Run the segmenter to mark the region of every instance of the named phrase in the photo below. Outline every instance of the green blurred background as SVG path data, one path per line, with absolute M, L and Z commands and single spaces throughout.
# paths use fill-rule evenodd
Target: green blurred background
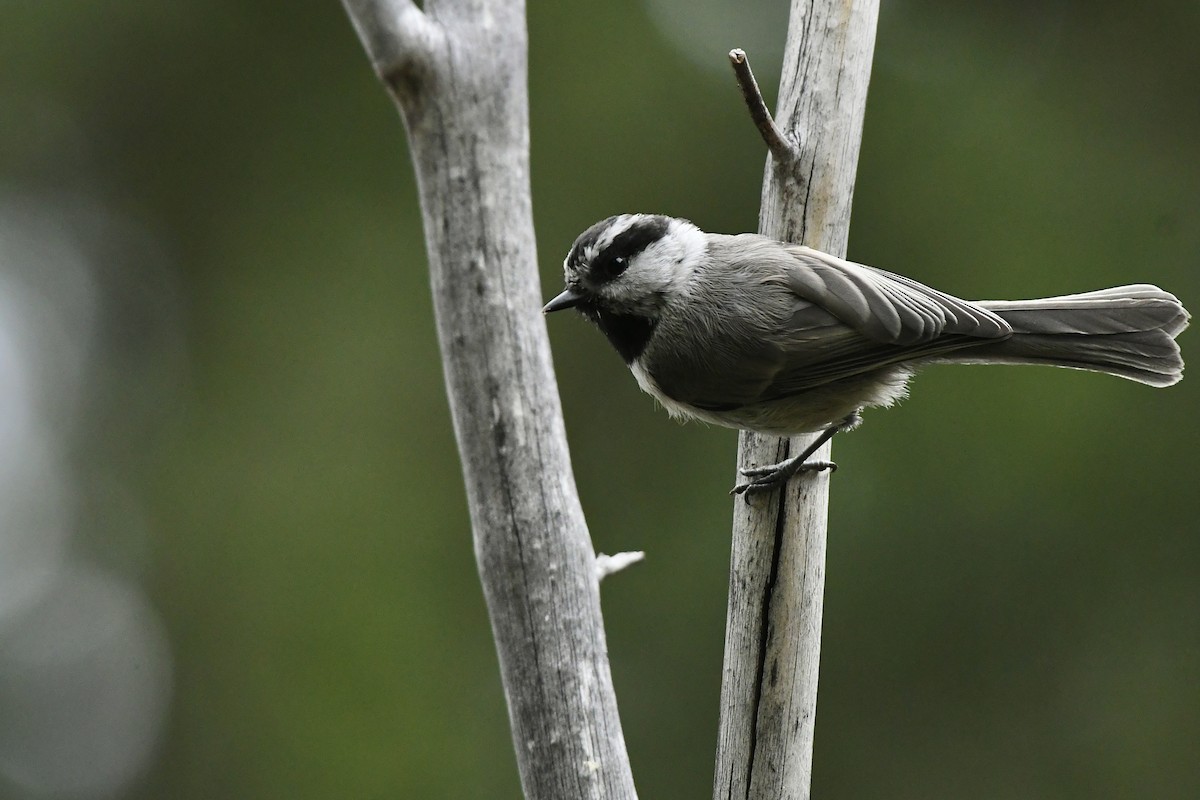
M 0 798 L 518 798 L 519 788 L 493 646 L 480 590 L 434 334 L 417 197 L 402 128 L 337 2 L 54 2 L 0 5 Z M 1200 796 L 1200 498 L 1196 482 L 1198 379 L 1164 392 L 1099 375 L 1031 368 L 938 368 L 920 376 L 906 404 L 836 441 L 814 794 L 824 798 L 1194 798 Z M 1077 291 L 1135 281 L 1156 281 L 1200 309 L 1200 3 L 890 1 L 883 3 L 849 254 L 967 297 L 1011 298 Z M 754 229 L 764 153 L 726 68 L 725 52 L 744 46 L 773 97 L 787 4 L 620 0 L 609 4 L 533 3 L 529 10 L 534 202 L 546 297 L 560 288 L 559 264 L 576 233 L 618 211 L 663 211 L 727 233 Z M 699 798 L 710 793 L 724 621 L 735 433 L 671 423 L 638 388 L 604 340 L 580 319 L 549 319 L 578 484 L 598 550 L 646 549 L 647 562 L 606 582 L 603 592 L 613 670 L 637 783 L 643 798 Z

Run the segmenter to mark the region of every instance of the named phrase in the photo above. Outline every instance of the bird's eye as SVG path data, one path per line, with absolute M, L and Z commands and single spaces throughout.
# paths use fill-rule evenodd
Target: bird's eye
M 616 277 L 625 271 L 628 266 L 628 259 L 623 256 L 618 256 L 613 258 L 608 262 L 606 272 L 611 277 Z

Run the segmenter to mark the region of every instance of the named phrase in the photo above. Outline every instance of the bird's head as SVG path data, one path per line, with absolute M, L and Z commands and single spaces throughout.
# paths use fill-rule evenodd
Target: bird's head
M 565 290 L 543 307 L 546 313 L 574 307 L 590 317 L 602 312 L 615 315 L 656 318 L 664 304 L 683 290 L 706 249 L 706 235 L 691 222 L 662 215 L 625 214 L 610 217 L 590 227 L 578 237 L 564 262 Z

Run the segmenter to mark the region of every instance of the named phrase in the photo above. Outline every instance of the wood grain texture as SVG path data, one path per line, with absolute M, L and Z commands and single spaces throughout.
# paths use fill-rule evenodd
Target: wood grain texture
M 345 5 L 379 76 L 386 82 L 402 113 L 418 178 L 441 353 L 468 498 L 478 566 L 493 628 L 525 798 L 541 800 L 636 797 L 608 665 L 594 553 L 576 492 L 541 307 L 530 196 L 526 29 L 523 2 L 512 0 L 427 0 L 422 11 L 407 0 L 345 0 Z
M 825 567 L 829 473 L 825 472 L 795 477 L 782 492 L 735 500 L 729 599 L 714 798 L 806 798 L 810 796 Z M 788 39 L 775 121 L 784 134 L 798 145 L 796 159 L 786 162 L 767 156 L 759 231 L 776 239 L 802 243 L 838 256 L 845 256 L 853 192 L 878 15 L 878 0 L 792 0 Z M 812 436 L 784 440 L 743 431 L 739 443 L 738 467 L 774 464 L 814 440 Z M 827 444 L 813 456 L 828 461 L 831 452 Z

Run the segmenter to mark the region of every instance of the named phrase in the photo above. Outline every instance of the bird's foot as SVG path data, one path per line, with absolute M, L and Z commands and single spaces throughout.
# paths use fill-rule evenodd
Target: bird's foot
M 767 466 L 739 470 L 740 474 L 750 480 L 734 487 L 729 494 L 753 494 L 773 490 L 782 486 L 794 475 L 803 472 L 836 471 L 837 466 L 834 462 L 821 460 L 806 461 L 807 452 L 797 457 Z
M 807 459 L 838 432 L 853 429 L 861 422 L 861 415 L 857 410 L 838 423 L 824 430 L 802 453 L 779 463 L 762 467 L 741 469 L 740 474 L 750 479 L 747 483 L 739 484 L 729 494 L 751 494 L 773 490 L 782 486 L 794 475 L 800 472 L 836 471 L 837 467 L 835 463 L 825 460 L 808 461 Z

